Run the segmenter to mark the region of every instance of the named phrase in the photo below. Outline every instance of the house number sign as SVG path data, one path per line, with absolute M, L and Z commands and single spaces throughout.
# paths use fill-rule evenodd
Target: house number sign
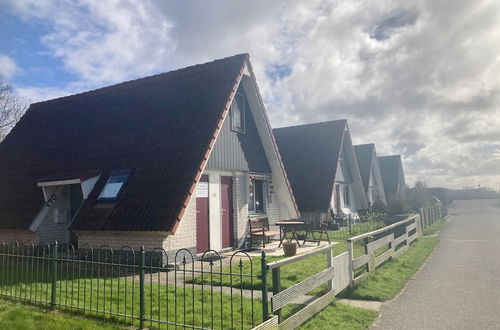
M 48 200 L 47 201 L 45 205 L 50 208 L 51 207 L 52 207 L 57 199 L 57 198 L 56 194 L 52 194 Z

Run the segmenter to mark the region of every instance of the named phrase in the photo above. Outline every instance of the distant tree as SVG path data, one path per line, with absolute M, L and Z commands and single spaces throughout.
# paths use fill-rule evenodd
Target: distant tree
M 387 212 L 387 207 L 382 199 L 379 194 L 377 194 L 373 203 L 371 206 L 372 213 L 373 212 L 378 214 L 382 214 Z
M 4 139 L 7 134 L 15 125 L 26 111 L 28 104 L 26 100 L 16 95 L 11 85 L 0 78 L 0 141 Z
M 397 215 L 410 213 L 412 212 L 412 208 L 405 193 L 399 193 L 388 196 L 387 215 L 390 217 Z
M 418 180 L 413 187 L 406 190 L 407 198 L 412 210 L 415 212 L 418 212 L 420 208 L 432 205 L 434 202 L 433 196 L 431 192 L 428 188 L 426 183 L 422 180 Z

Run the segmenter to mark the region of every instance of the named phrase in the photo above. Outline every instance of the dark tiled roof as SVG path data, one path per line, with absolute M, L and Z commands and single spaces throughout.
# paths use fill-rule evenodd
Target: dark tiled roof
M 328 209 L 330 204 L 339 156 L 340 156 L 343 138 L 347 124 L 346 120 L 339 120 L 274 129 L 274 135 L 300 211 L 324 210 Z
M 392 155 L 390 156 L 384 156 L 378 157 L 381 174 L 385 192 L 387 196 L 397 193 L 398 187 L 399 174 L 402 169 L 401 155 Z
M 365 192 L 369 190 L 368 189 L 370 179 L 371 171 L 373 156 L 374 148 L 375 148 L 374 144 L 365 144 L 359 145 L 354 146 L 354 148 L 361 178 Z
M 208 63 L 136 80 L 84 93 L 40 103 L 33 104 L 18 124 L 0 145 L 0 228 L 27 228 L 43 203 L 42 190 L 35 184 L 41 179 L 69 172 L 100 171 L 102 175 L 72 225 L 71 229 L 100 230 L 133 230 L 162 231 L 175 230 L 197 178 L 200 174 L 200 168 L 229 105 L 229 100 L 241 76 L 247 53 Z M 95 207 L 96 201 L 112 170 L 134 169 L 116 204 L 107 207 Z

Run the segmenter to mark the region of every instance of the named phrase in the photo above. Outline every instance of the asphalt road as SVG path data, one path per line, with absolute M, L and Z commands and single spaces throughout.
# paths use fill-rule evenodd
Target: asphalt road
M 456 201 L 448 213 L 457 215 L 441 235 L 441 242 L 420 272 L 409 282 L 401 294 L 393 300 L 383 305 L 380 318 L 374 325 L 373 329 L 500 329 L 500 207 L 496 200 Z

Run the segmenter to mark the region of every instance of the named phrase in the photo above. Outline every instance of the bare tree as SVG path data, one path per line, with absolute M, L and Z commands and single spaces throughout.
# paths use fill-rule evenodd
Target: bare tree
M 15 94 L 14 90 L 10 84 L 0 79 L 0 142 L 20 119 L 26 110 L 28 106 L 28 102 L 24 99 Z

